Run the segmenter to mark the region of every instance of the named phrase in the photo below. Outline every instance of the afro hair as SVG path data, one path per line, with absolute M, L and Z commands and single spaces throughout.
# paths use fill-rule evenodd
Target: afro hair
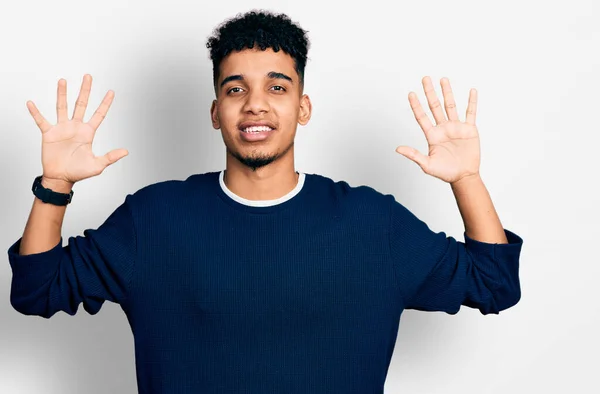
M 310 44 L 305 31 L 298 25 L 291 21 L 286 14 L 275 14 L 267 11 L 253 10 L 243 14 L 239 14 L 235 17 L 225 21 L 216 28 L 206 44 L 207 48 L 210 49 L 210 55 L 213 65 L 213 84 L 215 88 L 219 77 L 219 68 L 222 61 L 227 55 L 234 51 L 240 51 L 246 48 L 253 49 L 255 45 L 263 51 L 269 48 L 276 52 L 281 50 L 291 56 L 295 63 L 295 69 L 299 76 L 300 86 L 304 85 L 304 70 L 306 65 L 308 49 Z

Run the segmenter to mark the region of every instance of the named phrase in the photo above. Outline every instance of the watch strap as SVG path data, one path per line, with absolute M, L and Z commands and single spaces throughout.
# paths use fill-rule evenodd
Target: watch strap
M 42 182 L 41 184 L 42 175 L 35 177 L 32 187 L 33 194 L 41 200 L 41 201 L 55 205 L 62 206 L 69 204 L 71 201 L 74 193 L 72 189 L 69 193 L 61 193 L 53 191 L 52 189 L 43 187 Z

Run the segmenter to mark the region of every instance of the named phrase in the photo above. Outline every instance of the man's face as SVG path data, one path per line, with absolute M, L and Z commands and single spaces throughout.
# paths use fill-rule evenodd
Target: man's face
M 282 51 L 275 52 L 269 48 L 264 51 L 257 49 L 247 49 L 229 54 L 221 63 L 219 77 L 216 88 L 216 97 L 211 108 L 211 117 L 214 129 L 221 129 L 223 138 L 228 154 L 236 158 L 239 162 L 253 170 L 266 165 L 292 152 L 297 124 L 305 125 L 309 121 L 311 113 L 311 104 L 308 96 L 302 94 L 298 75 L 294 67 L 294 59 Z M 270 130 L 253 126 L 248 130 L 247 126 L 265 124 Z

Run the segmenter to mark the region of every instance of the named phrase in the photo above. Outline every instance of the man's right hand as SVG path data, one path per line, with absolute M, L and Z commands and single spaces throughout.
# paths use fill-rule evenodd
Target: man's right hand
M 62 79 L 58 81 L 57 98 L 57 125 L 51 125 L 41 114 L 32 101 L 27 101 L 27 107 L 42 133 L 42 156 L 43 180 L 48 184 L 72 185 L 76 182 L 102 173 L 105 168 L 128 155 L 128 151 L 124 149 L 115 149 L 102 156 L 96 157 L 92 151 L 92 142 L 96 131 L 106 115 L 114 97 L 114 92 L 109 90 L 99 107 L 88 122 L 84 124 L 83 119 L 88 102 L 92 80 L 91 75 L 85 74 L 72 118 L 68 120 L 67 105 L 67 93 L 66 80 Z

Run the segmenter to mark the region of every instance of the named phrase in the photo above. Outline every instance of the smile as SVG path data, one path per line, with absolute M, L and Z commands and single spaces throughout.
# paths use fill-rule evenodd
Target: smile
M 273 129 L 267 126 L 256 126 L 252 127 L 248 127 L 242 130 L 242 132 L 253 134 L 263 132 L 268 132 L 273 130 Z
M 240 130 L 240 133 L 243 139 L 247 141 L 258 141 L 266 139 L 271 133 L 274 129 L 270 127 L 266 126 L 251 126 L 253 127 L 248 127 Z

